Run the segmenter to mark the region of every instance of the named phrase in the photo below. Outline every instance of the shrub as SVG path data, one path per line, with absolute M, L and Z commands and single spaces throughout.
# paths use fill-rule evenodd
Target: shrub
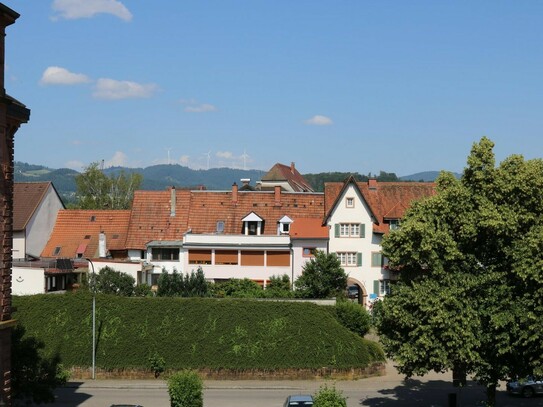
M 158 378 L 160 374 L 164 372 L 165 370 L 165 359 L 156 352 L 151 356 L 149 358 L 149 362 L 151 370 L 155 373 L 154 374 L 155 378 Z
M 100 270 L 98 274 L 91 274 L 89 277 L 89 284 L 92 290 L 93 285 L 98 293 L 118 295 L 121 296 L 131 296 L 134 292 L 135 279 L 127 273 L 119 272 L 107 266 Z
M 153 295 L 152 287 L 145 283 L 144 283 L 137 285 L 134 289 L 134 296 L 139 297 L 152 297 Z
M 369 313 L 359 304 L 349 301 L 343 301 L 337 303 L 335 307 L 336 317 L 341 324 L 351 331 L 363 337 L 364 337 L 370 328 L 371 320 Z
M 171 407 L 203 407 L 203 385 L 201 379 L 196 372 L 187 370 L 176 373 L 169 378 L 168 383 L 168 391 L 170 399 L 170 403 Z
M 259 284 L 252 280 L 245 278 L 243 279 L 231 279 L 225 282 L 222 282 L 215 285 L 215 296 L 220 297 L 247 298 L 259 298 L 263 296 L 263 289 Z
M 314 396 L 314 402 L 313 407 L 347 407 L 346 397 L 343 396 L 341 391 L 336 389 L 335 386 L 329 387 L 324 384 Z

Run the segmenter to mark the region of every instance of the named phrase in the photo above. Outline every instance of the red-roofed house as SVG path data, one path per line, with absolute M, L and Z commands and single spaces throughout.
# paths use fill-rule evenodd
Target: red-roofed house
M 349 275 L 349 284 L 358 285 L 360 292 L 360 302 L 366 304 L 367 297 L 374 300 L 387 294 L 390 289 L 390 282 L 397 278 L 387 267 L 386 261 L 381 254 L 381 242 L 384 235 L 399 226 L 401 218 L 413 201 L 432 196 L 435 192 L 435 185 L 431 183 L 409 182 L 378 182 L 373 179 L 367 182 L 357 182 L 351 177 L 343 183 L 325 183 L 325 198 L 326 211 L 324 223 L 329 226 L 329 251 L 337 254 L 345 270 Z
M 283 192 L 280 186 L 276 186 L 270 191 L 240 190 L 235 183 L 230 191 L 192 191 L 171 189 L 167 191 L 139 191 L 135 194 L 127 242 L 130 257 L 135 256 L 142 250 L 146 250 L 145 267 L 148 282 L 155 284 L 162 270 L 189 272 L 201 266 L 207 278 L 218 280 L 234 278 L 250 278 L 264 284 L 273 275 L 287 274 L 292 279 L 301 273 L 301 269 L 296 268 L 290 234 L 290 226 L 309 217 L 321 225 L 324 206 L 324 197 L 322 193 Z M 319 248 L 326 246 L 319 242 Z
M 290 166 L 278 163 L 273 166 L 262 178 L 260 182 L 260 188 L 263 190 L 272 188 L 279 185 L 284 191 L 297 192 L 315 192 L 312 187 L 298 171 L 295 167 L 295 163 L 293 161 Z
M 19 259 L 38 258 L 48 240 L 56 221 L 58 211 L 65 208 L 59 195 L 51 182 L 28 182 L 26 183 L 14 183 L 13 209 L 13 257 L 14 261 Z

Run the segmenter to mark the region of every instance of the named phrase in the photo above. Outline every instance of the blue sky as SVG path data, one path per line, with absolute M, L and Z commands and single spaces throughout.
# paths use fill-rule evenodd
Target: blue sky
M 3 0 L 22 16 L 6 33 L 6 90 L 31 109 L 31 120 L 16 133 L 15 160 L 57 168 L 66 167 L 80 170 L 89 163 L 104 160 L 106 166 L 142 167 L 171 162 L 195 168 L 230 167 L 268 170 L 275 162 L 294 163 L 301 173 L 339 171 L 367 173 L 394 172 L 400 176 L 428 170 L 463 171 L 472 144 L 485 135 L 495 142 L 498 161 L 514 153 L 528 158 L 540 158 L 543 150 L 543 1 L 437 1 L 201 0 Z

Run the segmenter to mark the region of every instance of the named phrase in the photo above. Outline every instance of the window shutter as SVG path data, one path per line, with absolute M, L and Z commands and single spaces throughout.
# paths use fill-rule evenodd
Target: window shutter
M 373 290 L 376 295 L 379 296 L 379 280 L 374 280 L 373 285 Z
M 337 239 L 340 235 L 340 224 L 336 224 L 334 225 L 335 227 L 335 236 Z
M 357 255 L 357 266 L 362 266 L 362 253 L 358 252 Z
M 365 224 L 361 224 L 360 227 L 360 237 L 363 238 L 365 237 Z

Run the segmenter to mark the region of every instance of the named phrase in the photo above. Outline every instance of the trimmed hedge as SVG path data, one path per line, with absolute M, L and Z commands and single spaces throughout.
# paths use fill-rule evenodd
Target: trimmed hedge
M 149 358 L 157 354 L 165 359 L 166 369 L 227 369 L 242 370 L 253 369 L 272 370 L 276 369 L 361 368 L 385 359 L 379 344 L 363 339 L 341 326 L 326 307 L 308 303 L 273 302 L 235 299 L 184 298 L 139 298 L 96 295 L 96 333 L 97 339 L 96 366 L 105 369 L 149 369 Z M 87 293 L 80 292 L 61 295 L 39 295 L 13 298 L 14 316 L 29 334 L 45 342 L 47 354 L 59 353 L 64 367 L 86 367 L 91 365 L 92 318 L 91 313 L 92 296 Z

